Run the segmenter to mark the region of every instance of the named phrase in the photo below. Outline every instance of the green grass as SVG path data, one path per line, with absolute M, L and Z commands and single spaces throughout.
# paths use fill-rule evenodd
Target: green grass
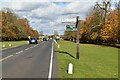
M 86 44 L 80 44 L 80 58 L 81 59 L 77 60 L 76 59 L 72 57 L 72 56 L 77 57 L 76 56 L 76 43 L 67 41 L 60 40 L 62 41 L 59 41 L 60 47 L 61 48 L 57 48 L 57 46 L 55 43 L 56 48 L 55 50 L 57 57 L 58 74 L 58 77 L 61 78 L 118 78 L 118 48 L 102 46 L 98 45 Z M 71 63 L 73 63 L 74 67 L 73 72 L 73 74 L 71 75 L 67 73 L 68 68 L 68 64 Z M 72 55 L 71 57 L 70 55 L 71 55 Z M 69 54 L 66 54 L 67 53 Z
M 9 45 L 10 43 L 11 45 L 11 47 L 17 46 L 25 44 L 29 44 L 28 43 L 27 41 L 7 41 L 5 42 L 0 42 L 0 46 L 2 49 L 6 48 L 10 48 Z M 5 47 L 2 46 L 5 45 Z

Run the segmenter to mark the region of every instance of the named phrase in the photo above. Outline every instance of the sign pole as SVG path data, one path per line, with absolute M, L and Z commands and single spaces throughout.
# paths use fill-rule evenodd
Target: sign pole
M 79 23 L 78 18 L 79 20 L 79 16 L 77 16 L 76 19 L 76 29 L 77 27 L 76 36 L 76 59 L 79 59 L 79 53 L 80 55 L 79 50 L 79 24 L 78 26 Z

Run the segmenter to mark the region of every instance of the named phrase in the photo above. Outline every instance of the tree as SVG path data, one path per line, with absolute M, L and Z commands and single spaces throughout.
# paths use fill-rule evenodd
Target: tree
M 95 7 L 92 13 L 91 11 L 90 13 L 86 18 L 86 20 L 81 22 L 80 27 L 80 36 L 81 42 L 96 42 L 94 43 L 98 42 L 102 43 L 104 42 L 112 44 L 117 44 L 115 43 L 120 42 L 120 26 L 119 28 L 120 22 L 119 24 L 120 20 L 119 22 L 120 18 L 119 16 L 120 14 L 120 9 L 117 5 L 117 8 L 114 10 L 110 10 L 110 1 L 104 2 L 104 0 L 102 4 L 96 3 Z
M 118 12 L 118 19 L 117 19 L 119 23 L 118 24 L 118 43 L 120 43 L 120 0 L 117 4 L 116 2 L 116 9 Z
M 2 27 L 1 25 L 0 27 L 2 30 L 2 36 L 3 40 L 20 40 L 28 38 L 28 34 L 29 35 L 33 37 L 39 37 L 39 33 L 35 30 L 32 29 L 29 24 L 27 19 L 21 19 L 17 16 L 15 16 L 17 15 L 11 12 L 12 11 L 8 11 L 4 10 L 6 11 L 3 10 L 1 13 L 2 15 L 2 21 L 1 20 L 0 22 L 2 22 Z
M 100 35 L 100 30 L 103 26 L 104 24 L 105 26 L 105 22 L 107 15 L 107 14 L 110 10 L 110 6 L 111 6 L 110 0 L 106 1 L 108 0 L 105 0 L 101 3 L 103 4 L 101 4 L 97 2 L 96 3 L 95 7 L 94 8 L 94 16 L 95 14 L 94 19 L 94 24 L 91 26 L 93 26 L 90 30 L 91 33 L 90 34 L 94 33 L 92 32 L 97 32 L 98 33 L 98 37 L 100 37 L 99 33 Z
M 76 31 L 65 31 L 64 34 L 64 39 L 67 40 L 75 40 L 76 38 Z

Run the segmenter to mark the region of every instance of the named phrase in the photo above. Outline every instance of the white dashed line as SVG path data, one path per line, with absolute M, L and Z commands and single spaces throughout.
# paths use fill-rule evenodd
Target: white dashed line
M 32 48 L 34 47 L 29 47 Z
M 33 46 L 29 48 L 24 49 L 26 50 L 26 51 L 30 49 L 31 48 L 36 48 L 34 47 L 38 46 L 38 44 Z
M 34 47 L 38 46 L 39 45 L 35 45 Z
M 14 54 L 19 54 L 19 52 L 18 52 Z
M 26 50 L 30 49 L 28 48 L 24 49 Z
M 2 59 L 0 59 L 0 61 L 1 61 L 5 60 L 15 55 L 11 55 L 6 57 Z M 30 50 L 28 49 L 33 48 L 37 46 L 38 46 L 38 44 L 29 48 L 26 48 L 25 50 Z M 20 51 L 14 54 L 19 54 L 23 52 L 23 50 L 21 51 Z
M 5 60 L 15 55 L 11 55 L 6 57 L 2 59 L 0 59 L 0 61 L 1 61 Z M 35 45 L 29 48 L 24 49 L 26 50 L 30 50 L 28 49 L 33 48 L 37 46 L 39 46 L 37 45 L 39 44 Z M 23 52 L 23 51 L 24 50 L 20 51 L 14 54 L 19 54 Z M 15 47 L 16 47 L 16 46 L 15 45 Z
M 23 52 L 24 51 L 20 51 L 15 54 L 18 54 Z
M 1 61 L 5 60 L 15 55 L 11 55 L 6 57 L 2 59 L 0 59 L 0 61 Z

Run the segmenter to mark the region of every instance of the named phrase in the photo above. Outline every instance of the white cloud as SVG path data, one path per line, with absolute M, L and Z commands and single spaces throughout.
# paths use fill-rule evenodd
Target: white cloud
M 46 6 L 50 5 L 48 3 L 44 4 L 45 3 L 35 2 L 2 2 L 2 6 L 7 7 L 14 11 L 30 11 L 37 8 Z
M 84 1 L 82 0 L 2 0 L 2 2 L 67 2 L 80 1 Z M 85 0 L 85 2 L 90 1 L 96 1 L 94 0 Z
M 53 34 L 53 30 L 56 29 L 61 33 L 59 34 L 63 34 L 64 30 L 64 28 L 65 24 L 62 24 L 61 21 L 62 17 L 77 17 L 75 16 L 79 15 L 81 19 L 84 19 L 86 15 L 87 12 L 89 12 L 89 8 L 93 5 L 94 5 L 94 4 L 96 0 L 87 0 L 85 1 L 79 0 L 71 2 L 70 2 L 65 6 L 60 5 L 62 4 L 57 4 L 50 2 L 53 0 L 46 0 L 46 2 L 41 2 L 38 0 L 33 0 L 27 1 L 29 0 L 24 0 L 18 1 L 18 0 L 9 2 L 10 0 L 9 1 L 7 0 L 7 2 L 3 2 L 2 7 L 7 7 L 11 9 L 17 14 L 21 17 L 26 16 L 28 19 L 31 26 L 35 29 L 39 31 L 43 31 L 45 35 L 46 34 Z
M 62 8 L 54 4 L 50 4 L 49 6 L 45 7 L 43 7 L 32 10 L 30 14 L 28 15 L 31 17 L 36 17 L 41 18 L 48 19 L 52 20 L 56 18 L 63 12 Z M 45 4 L 45 3 L 44 2 L 44 4 Z
M 80 1 L 82 2 L 78 1 L 75 1 L 77 2 L 73 2 L 66 7 L 64 12 L 69 13 L 84 13 L 88 12 L 89 8 L 93 6 L 95 4 L 92 2 L 86 2 Z

